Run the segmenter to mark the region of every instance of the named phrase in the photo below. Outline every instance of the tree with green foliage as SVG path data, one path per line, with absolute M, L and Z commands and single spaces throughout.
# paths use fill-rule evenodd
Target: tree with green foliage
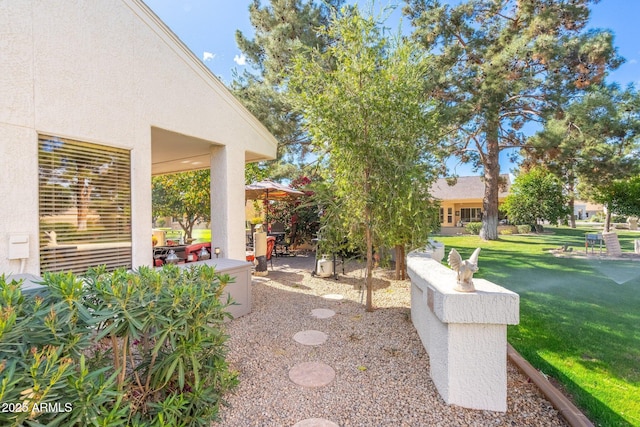
M 385 36 L 373 17 L 363 17 L 357 7 L 343 8 L 326 29 L 321 29 L 325 37 L 337 41 L 326 50 L 314 49 L 296 56 L 288 85 L 291 98 L 303 118 L 317 156 L 321 159 L 324 189 L 318 189 L 316 196 L 322 209 L 322 239 L 344 240 L 366 253 L 366 311 L 372 311 L 374 248 L 386 243 L 401 244 L 425 244 L 429 221 L 424 221 L 432 212 L 427 190 L 437 174 L 434 155 L 437 148 L 428 135 L 433 131 L 436 114 L 432 105 L 425 102 L 418 89 L 424 84 L 428 59 L 415 44 L 402 38 L 392 39 Z M 402 228 L 402 235 L 395 235 L 396 226 Z
M 640 176 L 638 175 L 625 179 L 616 180 L 605 186 L 599 187 L 596 193 L 591 196 L 593 200 L 606 206 L 607 210 L 608 218 L 605 222 L 605 228 L 608 232 L 607 223 L 610 224 L 610 217 L 611 213 L 619 215 L 640 217 Z
M 481 236 L 486 240 L 497 239 L 500 153 L 507 149 L 523 146 L 527 142 L 523 130 L 524 124 L 542 120 L 572 95 L 602 81 L 608 70 L 621 63 L 612 45 L 613 36 L 609 32 L 597 30 L 584 31 L 589 15 L 590 0 L 469 0 L 454 6 L 441 4 L 438 0 L 407 0 L 406 13 L 415 27 L 414 38 L 436 56 L 434 70 L 440 71 L 438 76 L 430 75 L 439 84 L 428 94 L 441 102 L 439 107 L 453 128 L 448 140 L 451 152 L 463 162 L 471 161 L 483 170 L 485 187 Z
M 557 117 L 547 121 L 543 130 L 530 139 L 527 147 L 523 151 L 526 163 L 533 164 L 537 163 L 542 164 L 566 184 L 567 193 L 571 198 L 569 202 L 571 213 L 573 196 L 579 188 L 584 197 L 593 200 L 600 197 L 603 190 L 617 180 L 623 180 L 637 174 L 640 154 L 638 150 L 638 139 L 640 135 L 640 94 L 631 86 L 623 90 L 616 85 L 599 85 L 591 88 L 586 93 L 570 102 Z M 608 228 L 609 221 L 605 221 L 605 228 Z M 576 225 L 572 215 L 572 227 Z
M 241 74 L 236 74 L 231 86 L 232 91 L 243 103 L 269 130 L 279 141 L 279 159 L 288 155 L 290 162 L 297 156 L 304 156 L 308 151 L 308 136 L 300 123 L 301 117 L 291 106 L 286 94 L 286 87 L 284 81 L 289 72 L 295 46 L 299 44 L 322 51 L 328 44 L 329 40 L 325 34 L 315 31 L 328 25 L 331 11 L 340 7 L 344 0 L 330 0 L 322 2 L 294 0 L 269 0 L 269 6 L 261 6 L 260 0 L 254 0 L 249 7 L 250 20 L 255 32 L 253 39 L 249 39 L 240 31 L 236 31 L 236 42 L 247 59 L 247 64 L 253 69 L 247 69 Z
M 521 152 L 523 156 L 521 166 L 524 170 L 540 164 L 555 175 L 563 184 L 568 203 L 568 209 L 571 214 L 569 222 L 572 228 L 576 227 L 574 208 L 577 189 L 578 163 L 583 141 L 573 130 L 575 130 L 571 120 L 566 121 L 566 117 L 562 119 L 552 119 L 546 122 L 543 130 L 528 139 L 527 146 Z
M 511 187 L 510 193 L 502 204 L 502 208 L 507 214 L 510 222 L 517 224 L 527 224 L 536 229 L 546 220 L 553 224 L 565 219 L 569 212 L 566 198 L 561 181 L 553 174 L 547 170 L 539 167 L 535 167 L 528 171 L 517 176 Z
M 190 171 L 156 176 L 152 178 L 152 210 L 154 218 L 168 216 L 177 218 L 180 225 L 185 232 L 186 238 L 191 239 L 194 225 L 199 221 L 209 222 L 211 209 L 210 198 L 210 172 L 207 168 L 202 170 Z

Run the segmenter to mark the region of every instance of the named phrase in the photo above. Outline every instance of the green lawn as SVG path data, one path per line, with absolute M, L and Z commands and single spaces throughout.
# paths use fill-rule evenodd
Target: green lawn
M 192 237 L 198 240 L 196 241 L 198 242 L 210 242 L 211 240 L 211 229 L 194 229 L 192 233 Z
M 547 250 L 568 244 L 576 250 L 584 250 L 584 233 L 593 229 L 548 228 L 550 234 L 501 236 L 498 241 L 484 242 L 476 236 L 435 237 L 446 244 L 446 252 L 455 247 L 464 258 L 468 258 L 476 247 L 482 247 L 477 277 L 485 278 L 520 294 L 520 325 L 508 327 L 508 341 L 532 364 L 546 374 L 557 378 L 572 395 L 576 403 L 596 425 L 611 426 L 640 426 L 640 261 L 612 261 L 608 260 L 556 258 Z M 633 239 L 640 239 L 640 233 L 617 231 L 624 252 L 633 252 Z

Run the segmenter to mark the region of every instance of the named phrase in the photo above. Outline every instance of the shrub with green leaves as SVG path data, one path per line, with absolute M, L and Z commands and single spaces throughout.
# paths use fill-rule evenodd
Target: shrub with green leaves
M 516 233 L 519 230 L 515 227 L 511 226 L 500 226 L 502 227 L 498 227 L 498 234 L 502 235 L 503 236 L 509 236 Z
M 46 290 L 37 294 L 23 294 L 20 281 L 7 281 L 4 275 L 0 276 L 0 305 L 2 309 L 0 316 L 0 401 L 8 405 L 6 411 L 0 412 L 0 425 L 23 425 L 27 423 L 67 426 L 98 424 L 106 426 L 119 426 L 126 422 L 126 407 L 115 388 L 115 374 L 107 375 L 107 369 L 87 370 L 85 353 L 91 346 L 91 324 L 92 314 L 85 305 L 83 299 L 85 287 L 82 281 L 69 272 L 45 275 Z
M 19 282 L 0 279 L 0 402 L 12 402 L 19 411 L 0 413 L 0 425 L 21 425 L 28 423 L 65 426 L 88 425 L 208 425 L 217 415 L 223 394 L 237 384 L 236 375 L 227 366 L 223 321 L 231 316 L 226 309 L 232 302 L 223 296 L 224 287 L 232 280 L 230 276 L 217 274 L 211 266 L 196 266 L 184 269 L 174 266 L 167 266 L 160 270 L 143 267 L 134 272 L 119 270 L 109 274 L 102 268 L 90 270 L 85 278 L 79 278 L 70 273 L 47 274 L 42 280 L 46 290 L 38 295 L 22 294 Z
M 531 232 L 531 226 L 527 224 L 523 225 L 517 225 L 518 234 L 527 234 Z
M 470 222 L 465 225 L 465 230 L 470 234 L 479 235 L 480 231 L 482 227 L 482 223 L 480 222 Z

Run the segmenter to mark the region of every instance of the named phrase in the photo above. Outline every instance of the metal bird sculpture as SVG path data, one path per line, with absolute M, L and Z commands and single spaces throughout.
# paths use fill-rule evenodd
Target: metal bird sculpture
M 477 248 L 469 259 L 463 261 L 459 253 L 454 249 L 451 250 L 448 256 L 448 264 L 453 270 L 457 272 L 457 284 L 454 289 L 461 292 L 474 292 L 475 288 L 472 279 L 473 275 L 478 269 L 478 259 L 481 248 Z

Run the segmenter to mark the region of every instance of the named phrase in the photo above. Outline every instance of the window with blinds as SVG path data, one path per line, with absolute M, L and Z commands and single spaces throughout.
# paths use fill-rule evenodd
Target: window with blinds
M 41 272 L 71 271 L 83 275 L 90 266 L 106 265 L 109 270 L 121 267 L 131 268 L 131 173 L 130 151 L 106 146 L 43 135 L 39 137 L 39 173 L 40 260 Z

